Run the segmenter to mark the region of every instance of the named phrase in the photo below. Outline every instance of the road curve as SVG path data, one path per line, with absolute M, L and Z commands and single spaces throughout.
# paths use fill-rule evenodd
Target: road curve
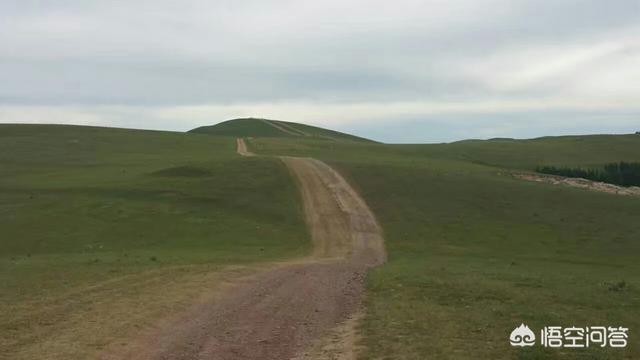
M 303 356 L 306 350 L 355 313 L 360 308 L 364 289 L 364 277 L 368 268 L 381 264 L 385 259 L 383 239 L 380 227 L 366 204 L 337 172 L 321 161 L 309 158 L 281 157 L 296 179 L 304 205 L 304 214 L 314 245 L 313 256 L 294 263 L 283 264 L 237 283 L 220 298 L 195 305 L 188 311 L 132 343 L 123 351 L 104 354 L 103 359 L 290 359 Z M 249 153 L 243 140 L 237 139 L 238 153 L 245 156 Z M 335 358 L 346 358 L 338 354 Z
M 305 218 L 308 227 L 314 244 L 314 255 L 320 258 L 324 257 L 343 258 L 352 263 L 368 267 L 382 264 L 386 258 L 382 231 L 373 214 L 364 201 L 339 173 L 323 162 L 312 158 L 280 157 L 296 178 L 302 196 Z

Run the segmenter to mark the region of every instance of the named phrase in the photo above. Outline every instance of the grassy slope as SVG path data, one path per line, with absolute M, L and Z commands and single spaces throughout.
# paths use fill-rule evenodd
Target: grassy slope
M 548 137 L 526 140 L 520 140 L 500 139 L 484 141 L 478 140 L 471 140 L 439 145 L 398 145 L 398 151 L 409 154 L 434 156 L 513 168 L 533 169 L 539 165 L 549 165 L 562 166 L 567 165 L 589 167 L 617 161 L 631 161 L 639 159 L 640 135 L 592 135 L 590 136 L 574 136 Z
M 365 142 L 374 142 L 368 139 L 332 130 L 298 123 L 282 121 L 275 121 L 278 123 L 283 123 L 287 126 L 296 130 L 307 136 L 319 138 L 323 139 L 342 140 L 347 140 Z
M 303 142 L 296 142 L 288 140 L 278 141 L 271 139 L 263 139 L 252 146 L 258 146 L 257 150 L 272 154 L 282 153 L 295 154 L 302 156 L 313 155 L 337 158 L 349 156 L 360 158 L 371 150 L 375 157 L 381 159 L 386 158 L 390 159 L 405 158 L 415 161 L 426 159 L 436 159 L 458 161 L 498 167 L 531 170 L 540 165 L 570 166 L 577 167 L 598 167 L 610 162 L 623 161 L 637 161 L 640 157 L 640 135 L 592 135 L 590 136 L 573 136 L 549 137 L 526 140 L 497 139 L 493 140 L 469 140 L 445 144 L 426 144 L 404 145 L 371 143 L 367 144 L 353 144 L 346 142 L 327 143 L 310 139 Z
M 195 133 L 224 136 L 245 137 L 249 136 L 260 137 L 292 137 L 293 135 L 288 134 L 258 119 L 249 118 L 247 119 L 239 119 L 229 120 L 215 125 L 199 127 L 188 132 Z
M 620 159 L 639 160 L 637 138 L 627 137 L 578 139 L 572 138 L 543 139 L 505 145 L 498 141 L 419 146 L 306 143 L 260 139 L 251 143 L 257 152 L 315 156 L 326 160 L 341 170 L 359 190 L 377 215 L 385 230 L 389 262 L 369 275 L 368 313 L 363 325 L 364 341 L 368 348 L 365 358 L 378 359 L 545 359 L 549 358 L 574 359 L 640 358 L 640 349 L 635 332 L 640 326 L 640 266 L 636 260 L 640 250 L 639 199 L 512 179 L 501 175 L 499 168 L 478 164 L 482 162 L 529 169 L 540 161 L 573 164 L 592 164 Z M 631 328 L 630 346 L 625 350 L 580 350 L 531 348 L 523 350 L 511 348 L 507 342 L 510 331 L 522 322 L 537 330 L 544 326 L 625 326 Z M 624 280 L 628 284 L 624 291 L 609 291 L 610 284 Z M 573 142 L 593 144 L 577 148 Z
M 115 330 L 122 333 L 130 326 L 140 326 L 133 319 L 155 314 L 181 299 L 176 293 L 161 287 L 173 282 L 175 289 L 197 293 L 199 283 L 187 281 L 184 276 L 204 282 L 207 273 L 224 265 L 261 262 L 301 255 L 308 249 L 307 234 L 300 216 L 297 192 L 286 169 L 278 160 L 263 158 L 242 158 L 235 154 L 235 139 L 202 135 L 69 126 L 0 125 L 0 321 L 0 359 L 5 351 L 12 358 L 37 358 L 46 350 L 49 358 L 68 358 L 57 350 L 82 358 L 98 348 L 106 339 L 96 339 L 96 344 L 87 344 L 87 337 L 116 323 Z M 117 310 L 115 303 L 120 296 L 123 307 Z M 162 286 L 152 285 L 155 279 L 163 279 Z M 70 343 L 59 340 L 62 333 Z M 152 288 L 166 291 L 150 292 Z
M 188 131 L 194 133 L 200 133 L 204 134 L 241 137 L 265 137 L 306 139 L 311 138 L 325 140 L 343 140 L 373 142 L 370 140 L 352 135 L 318 127 L 311 126 L 298 123 L 274 120 L 266 120 L 279 126 L 288 131 L 283 131 L 271 125 L 260 119 L 251 118 L 230 120 L 214 125 L 201 127 Z

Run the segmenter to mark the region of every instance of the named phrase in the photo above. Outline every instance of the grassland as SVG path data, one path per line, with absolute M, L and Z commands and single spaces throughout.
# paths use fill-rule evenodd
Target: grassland
M 301 216 L 297 192 L 287 170 L 278 160 L 266 158 L 241 158 L 235 152 L 235 139 L 205 135 L 71 126 L 0 125 L 0 309 L 0 358 L 39 358 L 46 352 L 49 359 L 91 358 L 106 344 L 188 302 L 224 278 L 220 274 L 237 275 L 246 271 L 236 265 L 261 263 L 304 255 L 310 248 Z
M 259 119 L 249 118 L 244 119 L 236 119 L 223 122 L 215 125 L 199 127 L 191 130 L 189 132 L 194 133 L 224 136 L 242 137 L 247 135 L 259 137 L 288 137 L 297 136 L 282 131 L 275 127 Z
M 538 166 L 546 165 L 550 166 L 599 167 L 611 162 L 622 161 L 632 162 L 638 160 L 640 145 L 640 135 L 591 135 L 589 136 L 573 136 L 549 137 L 525 140 L 504 139 L 488 140 L 469 140 L 443 144 L 388 144 L 314 141 L 313 139 L 263 139 L 253 143 L 257 150 L 267 154 L 286 153 L 292 155 L 306 156 L 311 155 L 334 159 L 359 159 L 364 162 L 370 161 L 369 158 L 386 159 L 394 163 L 400 161 L 447 160 L 512 169 L 534 170 Z
M 478 140 L 469 140 L 446 144 L 431 145 L 397 146 L 403 152 L 417 155 L 421 154 L 455 160 L 461 160 L 476 163 L 510 168 L 533 169 L 538 165 L 593 167 L 598 167 L 610 162 L 633 160 L 639 157 L 638 151 L 640 144 L 640 135 L 590 135 L 588 136 L 572 136 L 546 137 L 526 140 L 500 139 L 486 141 Z
M 229 120 L 212 126 L 203 126 L 189 131 L 195 133 L 224 136 L 282 138 L 296 139 L 304 141 L 309 140 L 332 141 L 338 140 L 343 141 L 372 142 L 371 140 L 332 130 L 298 123 L 276 120 L 272 120 L 251 118 Z
M 260 139 L 250 142 L 257 153 L 274 153 L 317 157 L 330 163 L 350 179 L 378 217 L 384 229 L 389 262 L 371 273 L 368 279 L 367 312 L 362 327 L 366 359 L 633 359 L 640 357 L 640 347 L 635 329 L 640 328 L 640 268 L 637 257 L 640 252 L 640 199 L 559 186 L 517 180 L 505 175 L 504 168 L 530 170 L 539 164 L 594 165 L 619 160 L 637 161 L 640 157 L 640 136 L 595 136 L 550 138 L 518 142 L 513 140 L 473 141 L 439 145 L 387 145 Z M 624 326 L 631 329 L 629 346 L 625 349 L 545 349 L 539 346 L 522 350 L 513 348 L 508 343 L 509 332 L 523 321 L 536 331 L 545 326 Z M 625 282 L 621 290 L 614 284 Z
M 308 125 L 304 124 L 284 121 L 274 121 L 278 124 L 280 124 L 299 133 L 303 136 L 309 137 L 313 139 L 330 140 L 341 140 L 363 142 L 367 142 L 371 143 L 374 141 L 364 138 L 345 133 L 323 128 Z
M 174 312 L 229 278 L 253 271 L 251 265 L 305 254 L 309 247 L 299 211 L 299 201 L 289 174 L 277 160 L 263 157 L 241 158 L 234 153 L 234 136 L 251 136 L 250 149 L 258 154 L 310 156 L 324 160 L 339 170 L 367 201 L 384 228 L 389 262 L 368 275 L 367 310 L 361 326 L 364 359 L 640 359 L 640 346 L 636 333 L 640 326 L 640 266 L 636 258 L 640 250 L 640 199 L 515 179 L 504 174 L 514 169 L 531 170 L 540 165 L 595 167 L 614 161 L 640 161 L 640 136 L 600 136 L 545 138 L 521 141 L 504 139 L 431 145 L 392 145 L 332 139 L 328 133 L 316 134 L 301 124 L 285 123 L 294 136 L 262 122 L 238 122 L 209 133 L 226 136 L 62 126 L 0 126 L 0 244 L 1 358 L 33 358 L 45 352 L 53 359 L 89 358 L 109 343 L 122 341 L 128 330 L 152 324 L 164 314 Z M 522 322 L 539 331 L 544 326 L 624 326 L 632 329 L 627 349 L 514 349 L 507 344 L 510 331 Z

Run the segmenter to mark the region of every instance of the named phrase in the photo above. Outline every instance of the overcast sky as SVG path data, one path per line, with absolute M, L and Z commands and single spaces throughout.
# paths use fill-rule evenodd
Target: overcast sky
M 286 0 L 138 0 L 116 1 L 78 0 L 1 0 L 0 5 L 0 122 L 68 123 L 173 130 L 184 130 L 237 117 L 252 116 L 304 122 L 352 132 L 387 142 L 438 142 L 467 138 L 520 137 L 582 133 L 622 133 L 640 130 L 640 0 L 392 0 L 326 0 L 320 1 Z

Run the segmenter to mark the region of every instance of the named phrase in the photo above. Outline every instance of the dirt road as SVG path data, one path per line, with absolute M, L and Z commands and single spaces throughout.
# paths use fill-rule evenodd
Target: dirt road
M 381 231 L 373 215 L 364 202 L 340 175 L 327 165 L 315 159 L 284 157 L 282 159 L 297 181 L 303 198 L 305 218 L 311 234 L 315 250 L 312 257 L 294 263 L 282 264 L 236 283 L 220 298 L 202 302 L 150 332 L 124 349 L 103 356 L 108 359 L 283 359 L 302 358 L 310 347 L 331 334 L 331 330 L 346 322 L 361 306 L 364 275 L 369 268 L 385 261 L 384 245 Z M 347 358 L 353 355 L 352 349 L 338 349 L 330 358 Z M 238 154 L 248 154 L 245 142 L 238 138 Z
M 295 136 L 303 136 L 305 135 L 301 132 L 288 126 L 286 126 L 286 127 L 276 123 L 276 122 L 264 119 L 258 119 L 265 123 L 287 134 Z
M 282 159 L 296 178 L 302 195 L 306 223 L 310 231 L 314 245 L 314 256 L 319 257 L 338 257 L 346 259 L 351 263 L 366 266 L 375 266 L 381 264 L 385 261 L 384 243 L 381 230 L 373 214 L 364 201 L 346 181 L 332 168 L 319 160 L 308 158 L 282 157 Z
M 237 153 L 241 155 L 242 156 L 254 156 L 255 154 L 249 151 L 243 139 L 239 138 L 236 139 L 237 149 Z

